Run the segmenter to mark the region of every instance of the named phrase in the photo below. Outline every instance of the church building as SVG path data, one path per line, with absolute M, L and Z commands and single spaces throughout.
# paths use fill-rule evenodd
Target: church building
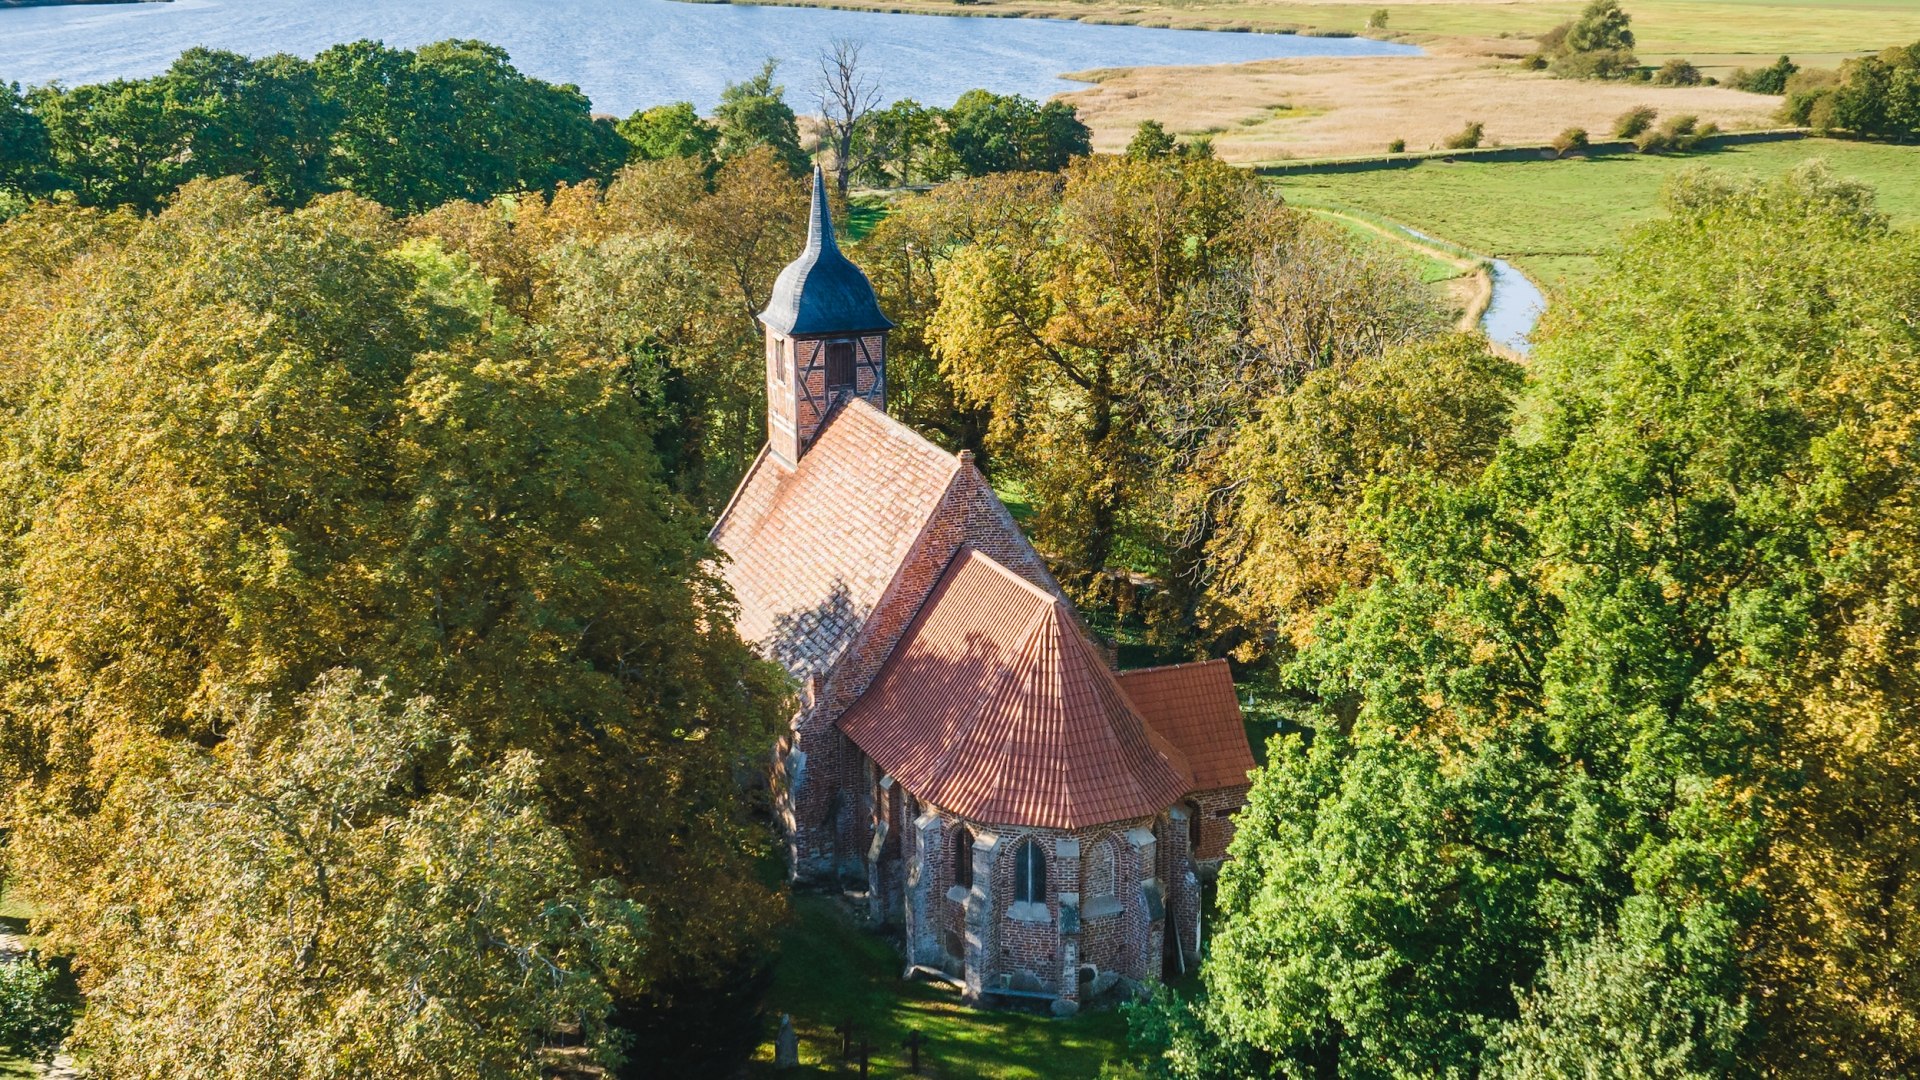
M 816 168 L 807 246 L 777 278 L 764 323 L 769 439 L 711 533 L 739 603 L 738 631 L 789 672 L 799 688 L 799 708 L 774 752 L 774 793 L 795 879 L 858 883 L 876 920 L 902 927 L 909 966 L 940 971 L 963 982 L 969 1002 L 1040 998 L 1067 1015 L 1090 993 L 1187 969 L 1200 946 L 1200 882 L 1222 859 L 1254 765 L 1228 667 L 1223 660 L 1117 672 L 967 452 L 947 453 L 887 414 L 887 335 L 891 327 L 866 276 L 837 248 L 821 173 Z

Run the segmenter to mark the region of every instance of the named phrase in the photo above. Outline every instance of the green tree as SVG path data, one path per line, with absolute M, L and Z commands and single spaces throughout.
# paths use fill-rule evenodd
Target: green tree
M 22 298 L 58 297 L 58 310 L 17 323 L 32 330 L 8 391 L 24 413 L 6 435 L 21 464 L 0 499 L 17 530 L 0 556 L 10 628 L 0 642 L 7 730 L 28 736 L 0 747 L 7 775 L 31 778 L 36 798 L 73 812 L 99 845 L 20 859 L 50 865 L 81 889 L 112 854 L 113 824 L 90 813 L 128 784 L 165 781 L 176 748 L 221 743 L 234 701 L 291 701 L 343 664 L 385 681 L 398 697 L 432 696 L 490 769 L 523 752 L 541 760 L 541 797 L 585 878 L 612 878 L 650 913 L 649 948 L 607 976 L 622 1001 L 731 976 L 763 948 L 780 903 L 754 871 L 762 837 L 736 780 L 760 758 L 786 708 L 785 684 L 732 634 L 724 588 L 708 566 L 702 515 L 674 490 L 657 457 L 656 434 L 672 417 L 656 392 L 658 355 L 644 348 L 609 357 L 572 328 L 535 326 L 505 308 L 465 256 L 411 243 L 381 207 L 351 195 L 328 195 L 293 213 L 273 209 L 263 192 L 231 179 L 190 185 L 122 242 L 97 244 Z M 81 951 L 85 971 L 111 971 L 113 955 Z M 38 210 L 0 226 L 6 234 L 43 226 Z M 421 796 L 452 792 L 424 776 Z
M 501 48 L 477 41 L 445 41 L 408 52 L 361 40 L 329 48 L 314 59 L 317 87 L 342 118 L 334 140 L 333 179 L 340 185 L 396 209 L 418 212 L 454 199 L 479 200 L 516 190 L 550 190 L 560 183 L 609 176 L 627 156 L 627 146 L 610 123 L 593 120 L 588 100 L 576 87 L 550 85 L 517 72 Z
M 690 102 L 678 102 L 637 111 L 617 125 L 618 132 L 630 146 L 630 159 L 645 161 L 679 158 L 691 158 L 703 161 L 711 160 L 719 143 L 719 133 L 714 126 L 699 116 Z
M 522 751 L 482 766 L 459 727 L 422 700 L 403 705 L 346 672 L 325 674 L 289 711 L 259 698 L 236 717 L 217 752 L 181 744 L 161 776 L 117 784 L 103 806 L 83 820 L 53 813 L 28 825 L 34 849 L 63 857 L 29 874 L 37 894 L 59 906 L 55 942 L 89 959 L 89 1005 L 74 1034 L 93 1071 L 104 1076 L 322 1077 L 340 1074 L 478 1078 L 539 1078 L 561 1033 L 577 1034 L 580 1064 L 614 1064 L 619 1052 L 605 1022 L 613 1004 L 604 972 L 632 967 L 645 923 L 613 881 L 582 883 L 564 837 L 543 815 L 539 763 Z M 103 854 L 96 830 L 110 821 L 116 834 Z
M 861 178 L 881 186 L 908 185 L 927 178 L 930 161 L 937 149 L 941 112 L 921 105 L 912 99 L 902 99 L 869 114 L 855 135 L 861 145 L 857 158 L 861 164 Z
M 1576 20 L 1542 39 L 1542 52 L 1552 58 L 1552 70 L 1557 76 L 1578 78 L 1619 78 L 1630 74 L 1637 64 L 1633 51 L 1635 39 L 1630 27 L 1631 17 L 1620 7 L 1619 0 L 1590 0 Z
M 1461 1074 L 1560 1076 L 1570 1060 L 1609 1076 L 1896 1074 L 1914 1060 L 1912 975 L 1905 960 L 1916 890 L 1902 868 L 1916 846 L 1913 785 L 1899 779 L 1920 743 L 1909 709 L 1916 567 L 1913 430 L 1920 395 L 1920 243 L 1888 229 L 1862 190 L 1814 169 L 1760 187 L 1691 174 L 1672 192 L 1672 218 L 1637 230 L 1607 276 L 1551 311 L 1537 342 L 1533 416 L 1477 476 L 1452 482 L 1419 472 L 1375 481 L 1356 528 L 1379 545 L 1381 572 L 1328 607 L 1289 678 L 1314 701 L 1303 717 L 1312 736 L 1277 739 L 1239 824 L 1197 1014 L 1207 1031 L 1273 1055 L 1288 1069 L 1355 1076 Z
M 27 93 L 27 102 L 46 130 L 54 169 L 84 203 L 96 205 L 130 204 L 140 209 L 152 209 L 179 184 L 193 175 L 187 146 L 195 121 L 164 77 L 144 80 L 123 80 L 71 88 L 37 87 Z
M 1726 79 L 1726 85 L 1747 92 L 1765 94 L 1781 94 L 1786 92 L 1788 82 L 1800 68 L 1787 56 L 1781 55 L 1774 64 L 1755 70 L 1739 68 Z
M 0 84 L 0 189 L 32 194 L 45 189 L 53 181 L 51 152 L 44 123 L 31 109 L 17 84 Z
M 1178 148 L 1178 141 L 1157 120 L 1143 120 L 1126 147 L 1125 156 L 1135 160 L 1149 160 L 1171 156 Z
M 1564 47 L 1569 53 L 1583 53 L 1603 51 L 1631 51 L 1635 44 L 1634 34 L 1630 28 L 1631 18 L 1620 6 L 1619 0 L 1589 0 L 1565 36 Z
M 1038 103 L 1021 95 L 1000 95 L 977 89 L 965 92 L 946 113 L 946 149 L 953 171 L 969 177 L 1009 171 L 1060 171 L 1073 159 L 1091 153 L 1091 134 L 1071 106 L 1061 102 Z
M 726 85 L 713 117 L 720 133 L 719 153 L 723 160 L 738 157 L 760 147 L 767 147 L 791 175 L 798 176 L 807 171 L 808 159 L 800 144 L 796 115 L 784 99 L 784 87 L 773 82 L 779 62 L 769 57 L 758 74 L 742 82 Z
M 50 1063 L 72 1027 L 71 1006 L 61 999 L 57 986 L 58 972 L 32 956 L 0 963 L 0 1053 L 21 1057 L 33 1062 Z
M 311 64 L 284 54 L 257 61 L 229 52 L 195 48 L 182 53 L 163 78 L 191 118 L 186 144 L 194 175 L 204 177 L 239 175 L 266 188 L 282 205 L 300 205 L 328 188 L 327 170 L 331 137 L 338 122 L 336 106 L 320 97 Z

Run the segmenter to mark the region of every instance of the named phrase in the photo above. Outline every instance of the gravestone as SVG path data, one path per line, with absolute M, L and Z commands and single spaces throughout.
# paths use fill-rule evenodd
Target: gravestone
M 787 1069 L 797 1067 L 799 1063 L 797 1034 L 793 1026 L 790 1014 L 783 1014 L 779 1030 L 775 1040 L 774 1067 L 778 1069 Z

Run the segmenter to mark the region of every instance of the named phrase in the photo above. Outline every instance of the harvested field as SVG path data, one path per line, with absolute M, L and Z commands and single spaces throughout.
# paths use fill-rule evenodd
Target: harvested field
M 1770 126 L 1780 99 L 1714 87 L 1661 87 L 1637 83 L 1562 80 L 1471 55 L 1263 61 L 1231 66 L 1134 68 L 1075 75 L 1100 81 L 1092 88 L 1063 95 L 1094 130 L 1096 151 L 1120 150 L 1142 120 L 1155 119 L 1182 135 L 1211 134 L 1217 154 L 1227 161 L 1242 162 L 1379 154 L 1395 139 L 1404 139 L 1408 150 L 1435 149 L 1472 119 L 1485 123 L 1485 145 L 1540 144 L 1569 127 L 1583 127 L 1596 139 L 1608 137 L 1615 117 L 1637 105 L 1650 105 L 1664 115 L 1690 113 L 1730 131 Z

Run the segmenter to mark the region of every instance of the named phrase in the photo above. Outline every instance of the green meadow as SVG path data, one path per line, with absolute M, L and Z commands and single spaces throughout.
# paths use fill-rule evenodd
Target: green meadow
M 1668 156 L 1628 155 L 1537 162 L 1457 163 L 1431 162 L 1412 168 L 1345 174 L 1310 174 L 1277 179 L 1281 192 L 1295 204 L 1359 210 L 1386 217 L 1483 254 L 1509 259 L 1551 292 L 1577 285 L 1595 276 L 1624 230 L 1659 215 L 1662 185 L 1679 170 L 1703 166 L 1755 176 L 1773 176 L 1812 158 L 1824 158 L 1838 173 L 1870 183 L 1878 190 L 1881 205 L 1899 225 L 1920 222 L 1920 147 L 1810 139 L 1732 147 L 1703 153 Z

